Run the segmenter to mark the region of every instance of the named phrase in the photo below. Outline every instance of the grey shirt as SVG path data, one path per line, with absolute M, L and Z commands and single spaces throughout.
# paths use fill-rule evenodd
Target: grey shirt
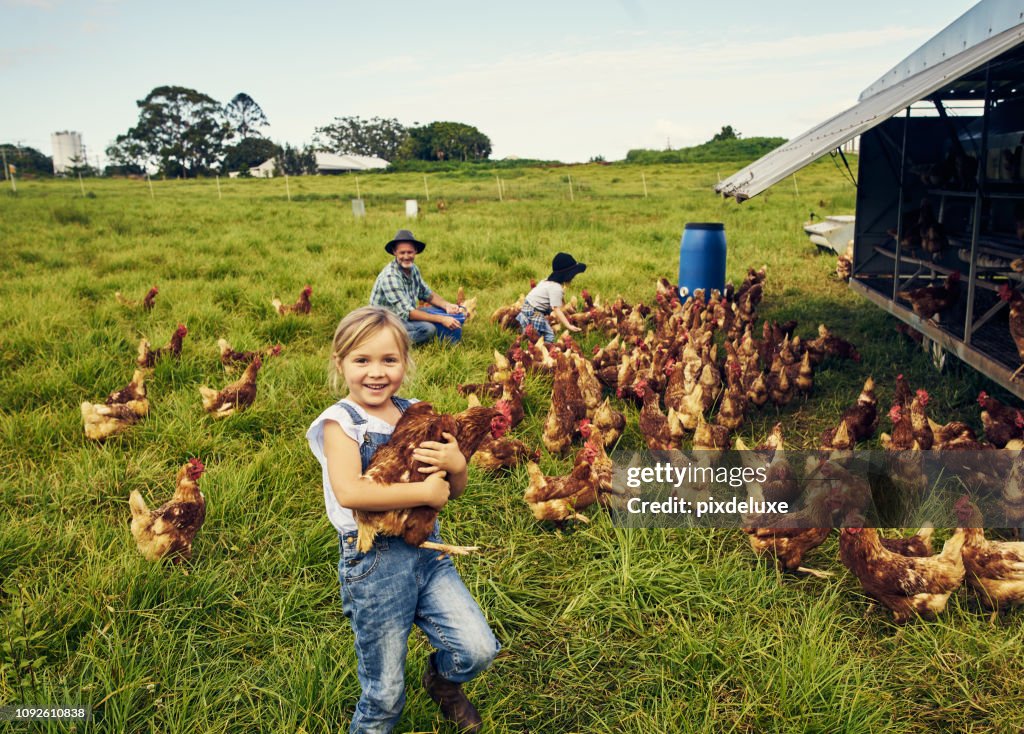
M 525 299 L 525 303 L 529 305 L 536 310 L 544 314 L 550 314 L 554 308 L 562 307 L 563 303 L 563 295 L 564 293 L 563 284 L 548 280 L 544 280 L 531 290 Z

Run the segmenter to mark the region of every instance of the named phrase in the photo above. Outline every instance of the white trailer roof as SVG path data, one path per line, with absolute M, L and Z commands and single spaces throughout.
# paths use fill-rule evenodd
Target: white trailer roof
M 356 171 L 388 168 L 388 161 L 375 157 L 346 154 L 342 155 L 319 152 L 315 154 L 317 168 L 322 171 Z
M 928 66 L 929 55 L 934 54 L 935 42 L 944 38 L 943 47 L 948 48 L 947 40 L 956 36 L 963 45 L 969 35 L 962 31 L 968 26 L 975 29 L 978 19 L 974 11 L 992 9 L 983 2 L 963 16 L 865 91 L 859 103 L 798 136 L 716 185 L 715 192 L 742 201 L 760 193 L 775 183 L 864 132 L 883 122 L 911 104 L 941 89 L 947 84 L 992 59 L 1024 42 L 1024 22 L 1019 22 L 1024 15 L 1024 6 L 1018 1 L 997 0 L 994 4 L 1003 16 L 1009 17 L 1002 6 L 1010 4 L 1017 8 L 1015 25 L 999 32 L 999 26 L 989 25 L 989 36 L 932 66 Z M 916 66 L 922 68 L 906 77 Z M 958 28 L 961 33 L 949 35 Z

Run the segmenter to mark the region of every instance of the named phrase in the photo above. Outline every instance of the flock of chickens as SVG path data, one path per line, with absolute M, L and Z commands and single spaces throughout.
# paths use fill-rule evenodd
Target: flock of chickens
M 137 367 L 130 382 L 123 388 L 110 394 L 103 403 L 82 402 L 81 410 L 86 436 L 93 440 L 102 440 L 118 434 L 148 415 L 149 407 L 145 386 L 146 371 L 154 368 L 157 362 L 167 357 L 179 360 L 188 328 L 179 323 L 166 345 L 154 348 L 144 337 L 138 345 Z M 243 376 L 218 391 L 204 386 L 199 387 L 203 408 L 215 418 L 223 418 L 245 409 L 253 403 L 256 395 L 256 379 L 264 359 L 276 356 L 281 352 L 281 345 L 273 345 L 257 351 L 239 351 L 234 349 L 226 339 L 220 338 L 218 342 L 221 363 L 229 375 L 244 365 Z M 271 303 L 279 314 L 310 314 L 312 287 L 307 285 L 294 305 L 283 305 L 276 297 Z M 128 300 L 119 292 L 115 293 L 116 300 L 124 306 L 149 310 L 153 308 L 158 289 L 154 285 L 141 301 Z
M 780 407 L 813 391 L 815 369 L 827 359 L 861 361 L 856 348 L 821 325 L 815 338 L 798 337 L 795 323 L 763 322 L 756 338 L 757 308 L 763 296 L 766 271 L 750 269 L 741 285 L 706 295 L 699 290 L 683 305 L 667 279 L 658 280 L 653 304 L 628 304 L 621 297 L 606 305 L 584 290 L 564 308 L 569 321 L 586 333 L 599 331 L 609 340 L 588 356 L 567 331 L 550 345 L 531 329 L 514 337 L 505 353 L 496 350 L 484 382 L 457 386 L 470 405 L 458 415 L 437 414 L 429 403 L 418 403 L 405 412 L 389 442 L 377 452 L 366 474 L 382 484 L 414 480 L 418 475 L 411 448 L 444 432 L 455 434 L 466 459 L 482 471 L 496 472 L 526 463 L 527 486 L 522 497 L 538 521 L 589 522 L 582 509 L 622 502 L 623 488 L 613 486 L 614 463 L 608 452 L 627 428 L 627 415 L 612 402 L 612 397 L 638 407 L 637 429 L 650 451 L 750 449 L 734 435 L 752 412 L 771 403 Z M 938 613 L 965 579 L 992 610 L 1024 603 L 1024 543 L 985 539 L 978 505 L 966 495 L 955 506 L 961 523 L 937 555 L 932 553 L 930 526 L 909 538 L 886 538 L 863 524 L 872 489 L 843 464 L 857 444 L 874 437 L 880 419 L 874 381 L 868 378 L 856 402 L 819 439 L 820 461 L 809 469 L 822 479 L 820 491 L 804 494 L 802 506 L 788 516 L 747 516 L 744 529 L 756 554 L 774 559 L 783 570 L 828 575 L 803 566 L 804 556 L 824 542 L 840 526 L 840 557 L 869 595 L 891 609 L 897 622 Z M 884 449 L 902 457 L 936 449 L 977 451 L 1024 447 L 1024 413 L 980 394 L 984 441 L 961 421 L 938 425 L 927 416 L 928 394 L 914 390 L 899 376 L 889 417 L 893 430 L 880 436 Z M 150 511 L 136 491 L 131 496 L 132 532 L 145 558 L 189 559 L 192 541 L 205 516 L 205 501 L 197 485 L 205 467 L 195 458 L 180 469 L 173 500 Z M 143 376 L 163 356 L 179 356 L 186 329 L 180 325 L 166 346 L 155 350 L 143 339 L 134 380 L 99 405 L 82 404 L 87 437 L 103 439 L 137 422 L 148 413 Z M 427 540 L 438 513 L 431 507 L 356 514 L 360 548 L 368 549 L 377 534 L 403 537 L 407 542 L 447 553 L 471 553 L 476 547 L 434 544 Z M 574 453 L 572 468 L 563 476 L 545 476 L 539 468 L 540 450 L 506 433 L 523 421 L 526 373 L 551 375 L 551 399 L 540 440 L 551 455 Z M 227 370 L 246 365 L 242 378 L 216 393 L 201 387 L 204 407 L 213 417 L 224 417 L 251 404 L 261 360 L 279 353 L 280 345 L 257 352 L 237 352 L 221 339 L 221 360 Z M 751 496 L 779 500 L 797 485 L 786 458 L 779 424 L 753 452 L 770 460 L 768 481 L 747 487 Z M 1024 523 L 1024 455 L 997 497 L 1009 526 Z M 491 320 L 512 331 L 523 297 L 495 311 Z M 278 312 L 309 313 L 309 287 L 292 308 L 274 304 Z M 140 306 L 151 308 L 155 287 Z
M 156 509 L 150 510 L 139 492 L 133 491 L 130 497 L 131 531 L 143 556 L 151 561 L 168 556 L 179 562 L 191 557 L 192 541 L 205 519 L 206 510 L 205 499 L 197 483 L 206 469 L 200 459 L 191 459 L 178 472 L 173 498 Z M 87 439 L 101 441 L 124 431 L 147 416 L 150 408 L 145 385 L 147 374 L 164 358 L 179 359 L 188 329 L 179 323 L 166 345 L 154 348 L 145 337 L 140 341 L 133 378 L 126 386 L 111 393 L 103 403 L 82 402 L 80 409 Z M 249 407 L 256 398 L 256 379 L 264 359 L 276 356 L 281 352 L 281 345 L 274 345 L 258 351 L 237 351 L 222 337 L 218 343 L 221 364 L 229 375 L 244 366 L 243 376 L 218 391 L 200 385 L 199 390 L 204 410 L 214 418 L 224 418 Z M 312 289 L 307 285 L 294 306 L 283 306 L 275 298 L 274 307 L 280 313 L 309 314 L 311 306 L 309 298 Z M 127 299 L 119 291 L 114 296 L 119 303 L 130 308 L 152 309 L 159 290 L 154 285 L 141 301 Z
M 543 476 L 537 464 L 537 452 L 514 438 L 493 439 L 472 462 L 491 471 L 526 461 L 528 481 L 523 497 L 538 521 L 588 521 L 581 511 L 590 505 L 621 504 L 621 488 L 613 486 L 614 463 L 606 453 L 626 428 L 626 415 L 611 404 L 610 394 L 639 406 L 638 430 L 651 451 L 748 449 L 741 439 L 731 440 L 749 413 L 770 403 L 781 406 L 813 390 L 815 368 L 827 359 L 861 360 L 856 348 L 821 325 L 815 338 L 803 339 L 795 334 L 797 323 L 762 323 L 760 339 L 755 336 L 756 309 L 763 293 L 765 270 L 750 270 L 741 286 L 706 295 L 699 291 L 683 305 L 668 280 L 658 280 L 653 306 L 626 304 L 621 298 L 606 306 L 583 289 L 580 302 L 565 308 L 570 321 L 585 331 L 598 330 L 611 338 L 588 358 L 567 332 L 549 346 L 534 332 L 518 336 L 504 354 L 497 351 L 486 382 L 459 386 L 460 394 L 493 398 L 496 406 L 512 415 L 522 416 L 522 376 L 529 371 L 552 373 L 551 403 L 540 439 L 550 454 L 565 455 L 577 440 L 582 442 L 567 476 Z M 745 530 L 755 553 L 775 559 L 783 570 L 820 573 L 802 566 L 804 555 L 822 544 L 840 526 L 840 557 L 869 595 L 891 609 L 896 622 L 937 613 L 966 578 L 985 605 L 994 610 L 1024 603 L 1024 543 L 985 539 L 980 511 L 969 495 L 958 500 L 955 511 L 962 524 L 936 555 L 932 551 L 930 526 L 910 538 L 884 538 L 876 529 L 865 527 L 864 513 L 875 502 L 870 484 L 845 466 L 856 445 L 873 437 L 880 421 L 874 380 L 868 377 L 856 402 L 844 411 L 837 425 L 822 432 L 818 446 L 820 460 L 808 471 L 821 479 L 818 491 L 803 495 L 803 506 L 787 516 L 748 516 Z M 959 420 L 940 425 L 927 416 L 928 392 L 912 389 L 901 374 L 896 381 L 891 411 L 892 432 L 880 435 L 882 446 L 905 468 L 905 490 L 914 491 L 913 457 L 929 450 L 958 451 L 964 456 L 993 449 L 1024 448 L 1024 413 L 982 393 L 978 396 L 985 439 Z M 752 498 L 791 499 L 798 485 L 784 455 L 781 425 L 776 425 L 765 443 L 753 449 L 771 462 L 767 481 L 747 487 Z M 1009 527 L 1024 523 L 1024 455 L 998 484 L 997 500 Z M 512 330 L 522 300 L 496 310 L 491 320 Z M 1003 451 L 990 464 L 998 474 L 1009 468 Z

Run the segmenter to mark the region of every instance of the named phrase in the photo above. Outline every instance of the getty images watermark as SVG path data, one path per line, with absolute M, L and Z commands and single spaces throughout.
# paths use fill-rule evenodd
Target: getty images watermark
M 668 461 L 657 462 L 652 466 L 626 466 L 626 487 L 632 491 L 646 486 L 669 487 L 677 491 L 685 487 L 719 487 L 737 489 L 753 486 L 761 486 L 768 481 L 768 466 L 733 466 L 701 464 L 688 460 L 679 465 Z M 708 488 L 707 495 L 688 499 L 672 494 L 667 497 L 655 499 L 644 499 L 642 495 L 628 497 L 625 501 L 626 510 L 629 514 L 693 516 L 698 519 L 711 515 L 787 513 L 789 509 L 788 501 L 771 501 L 748 496 L 742 500 L 735 495 L 723 495 L 721 499 L 716 499 Z
M 980 507 L 986 527 L 1015 527 L 1024 522 L 1024 456 L 1001 450 L 904 452 L 870 451 L 750 451 L 649 452 L 613 452 L 615 469 L 609 509 L 614 523 L 626 527 L 842 527 L 846 526 L 907 527 L 928 523 L 951 527 L 959 523 L 953 504 L 966 495 Z

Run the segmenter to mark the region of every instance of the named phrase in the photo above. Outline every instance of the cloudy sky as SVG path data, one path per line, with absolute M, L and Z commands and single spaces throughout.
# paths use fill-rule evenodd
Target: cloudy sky
M 494 158 L 512 156 L 581 162 L 598 155 L 617 161 L 631 148 L 675 148 L 704 142 L 727 123 L 744 135 L 793 136 L 854 103 L 862 90 L 973 5 L 951 0 L 864 0 L 849 2 L 634 0 L 519 0 L 515 3 L 457 2 L 264 2 L 88 0 L 0 0 L 0 101 L 0 141 L 28 145 L 50 154 L 50 132 L 79 130 L 91 161 L 138 120 L 137 101 L 161 84 L 191 87 L 224 103 L 243 91 L 259 102 L 271 123 L 265 134 L 275 141 L 303 144 L 336 116 L 389 117 L 408 125 L 447 119 L 474 125 L 491 138 Z

